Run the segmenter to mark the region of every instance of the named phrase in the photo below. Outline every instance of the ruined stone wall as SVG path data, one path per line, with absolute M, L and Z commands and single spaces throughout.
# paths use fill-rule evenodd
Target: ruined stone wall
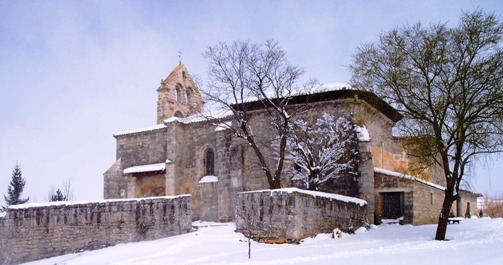
M 0 264 L 20 263 L 80 251 L 99 248 L 120 243 L 157 239 L 169 236 L 191 232 L 191 196 L 183 195 L 175 197 L 157 197 L 129 200 L 109 200 L 87 203 L 53 203 L 43 206 L 34 206 L 27 208 L 17 206 L 9 208 L 4 219 L 0 218 Z
M 293 188 L 288 189 L 270 190 L 238 193 L 236 212 L 236 230 L 248 236 L 250 232 L 253 239 L 270 243 L 297 242 L 304 238 L 314 236 L 320 233 L 330 233 L 336 228 L 346 231 L 363 226 L 366 222 L 367 206 L 365 201 L 349 197 L 318 192 L 309 192 Z

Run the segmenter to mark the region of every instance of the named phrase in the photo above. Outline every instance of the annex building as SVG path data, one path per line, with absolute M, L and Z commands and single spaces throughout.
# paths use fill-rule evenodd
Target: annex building
M 104 199 L 192 194 L 192 218 L 196 220 L 217 221 L 230 221 L 235 219 L 236 196 L 238 192 L 255 190 L 268 189 L 268 183 L 257 162 L 253 151 L 227 128 L 235 123 L 231 116 L 222 115 L 209 117 L 203 114 L 204 99 L 185 66 L 180 63 L 161 83 L 157 90 L 158 95 L 156 124 L 150 127 L 131 130 L 114 134 L 117 143 L 115 163 L 104 173 Z M 312 121 L 326 112 L 336 117 L 350 117 L 367 130 L 368 137 L 359 138 L 360 162 L 357 177 L 344 175 L 329 183 L 326 191 L 363 199 L 368 202 L 368 223 L 380 223 L 382 219 L 392 219 L 403 218 L 402 222 L 416 225 L 437 222 L 444 194 L 445 180 L 440 169 L 432 167 L 420 172 L 413 171 L 415 162 L 401 149 L 400 138 L 392 136 L 392 128 L 402 117 L 395 109 L 371 92 L 348 89 L 340 86 L 326 85 L 324 90 L 306 94 L 300 94 L 290 101 L 293 108 L 297 104 L 307 104 L 308 108 L 302 114 L 303 119 Z M 266 139 L 270 136 L 271 126 L 267 119 L 264 108 L 251 101 L 249 106 L 256 104 L 251 119 L 256 136 Z M 468 212 L 477 216 L 476 194 L 464 190 L 454 208 L 454 215 L 463 216 Z M 286 173 L 281 180 L 283 188 L 296 185 Z M 273 154 L 268 157 L 273 162 Z

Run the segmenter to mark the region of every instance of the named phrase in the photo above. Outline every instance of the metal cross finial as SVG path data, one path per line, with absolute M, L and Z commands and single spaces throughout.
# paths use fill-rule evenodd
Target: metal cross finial
M 178 49 L 179 59 L 179 63 L 181 66 L 181 57 L 182 53 L 181 48 L 179 51 Z

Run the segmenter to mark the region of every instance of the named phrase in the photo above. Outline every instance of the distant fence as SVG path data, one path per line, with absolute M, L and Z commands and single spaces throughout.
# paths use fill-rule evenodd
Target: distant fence
M 346 231 L 360 227 L 366 224 L 367 204 L 365 200 L 339 195 L 288 188 L 289 189 L 270 190 L 250 192 L 243 192 L 238 194 L 236 210 L 236 230 L 246 236 L 250 233 L 252 238 L 258 241 L 273 243 L 295 243 L 306 237 L 311 237 L 321 233 L 330 233 L 336 228 Z
M 156 239 L 186 233 L 192 230 L 191 203 L 191 195 L 182 195 L 171 197 L 157 197 L 137 199 L 107 200 L 86 203 L 66 202 L 53 203 L 11 206 L 7 211 L 6 216 L 0 219 L 0 264 L 20 263 L 75 252 L 100 248 L 121 243 Z

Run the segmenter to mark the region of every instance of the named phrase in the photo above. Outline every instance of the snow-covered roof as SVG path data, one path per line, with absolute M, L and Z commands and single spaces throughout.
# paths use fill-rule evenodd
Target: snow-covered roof
M 221 131 L 229 129 L 231 127 L 232 121 L 228 121 L 226 122 L 220 123 L 216 125 L 215 131 Z
M 209 118 L 201 114 L 198 114 L 190 116 L 184 118 L 176 117 L 171 117 L 167 119 L 164 120 L 164 123 L 167 124 L 174 122 L 179 122 L 185 124 L 187 124 L 197 122 L 210 120 L 212 118 Z
M 312 88 L 309 92 L 312 93 L 316 93 L 333 91 L 344 90 L 355 90 L 354 88 L 349 85 L 348 84 L 335 82 L 336 83 L 329 83 L 323 84 L 320 86 Z
M 354 90 L 356 89 L 350 87 L 348 84 L 340 83 L 329 83 L 325 84 L 319 85 L 309 88 L 294 88 L 291 92 L 291 97 L 300 96 L 314 94 L 318 93 L 336 91 L 343 90 L 347 90 L 349 89 Z M 257 101 L 259 100 L 259 98 L 255 96 L 251 96 L 244 99 L 243 102 L 247 103 Z M 268 98 L 272 99 L 277 97 L 276 96 L 273 92 L 274 91 L 269 91 L 271 92 L 266 93 Z
M 218 182 L 218 178 L 217 176 L 213 176 L 209 175 L 211 176 L 206 176 L 202 177 L 200 181 L 199 180 L 199 184 L 207 183 Z
M 157 125 L 146 127 L 134 130 L 127 131 L 116 133 L 115 132 L 114 136 L 118 136 L 130 134 L 146 132 L 162 129 L 166 128 L 166 125 L 162 124 L 157 124 Z
M 219 119 L 223 119 L 230 116 L 233 113 L 227 110 L 223 110 L 225 111 L 217 111 L 201 113 L 190 116 L 184 118 L 174 117 L 168 118 L 164 120 L 164 124 L 172 123 L 173 122 L 177 122 L 185 124 L 196 123 L 194 122 L 210 121 Z
M 164 120 L 164 124 L 168 124 L 174 122 L 179 122 L 184 124 L 197 123 L 195 122 L 209 121 L 217 119 L 222 119 L 227 117 L 231 115 L 232 113 L 231 111 L 227 110 L 217 110 L 215 111 L 207 112 L 193 115 L 183 118 L 175 117 L 171 117 L 167 119 Z
M 171 196 L 149 197 L 136 198 L 118 199 L 97 200 L 75 201 L 67 201 L 45 202 L 37 202 L 14 205 L 8 206 L 8 209 L 24 209 L 28 208 L 56 206 L 71 205 L 79 205 L 93 203 L 106 203 L 111 202 L 134 201 L 139 201 L 156 199 L 165 198 L 171 199 L 176 198 L 191 196 L 190 194 L 183 194 L 181 195 Z
M 259 190 L 244 192 L 242 193 L 263 192 L 271 192 L 271 194 L 277 192 L 296 193 L 300 193 L 310 195 L 314 197 L 321 197 L 333 199 L 338 201 L 355 203 L 361 206 L 363 206 L 367 204 L 368 203 L 364 200 L 352 197 L 336 194 L 322 192 L 316 191 L 304 190 L 296 188 L 281 188 L 283 189 L 267 190 Z
M 388 170 L 380 168 L 375 167 L 374 170 L 375 172 L 383 174 L 390 176 L 408 179 L 420 182 L 427 185 L 434 187 L 441 190 L 445 190 L 445 187 L 425 180 L 420 178 L 414 177 L 406 174 Z
M 140 173 L 149 172 L 160 171 L 165 170 L 166 164 L 167 164 L 169 160 L 168 160 L 164 163 L 160 163 L 143 165 L 131 167 L 124 169 L 124 174 Z
M 193 115 L 183 118 L 176 117 L 172 117 L 165 119 L 163 124 L 159 124 L 147 127 L 126 131 L 115 133 L 114 136 L 119 136 L 131 134 L 140 133 L 158 130 L 167 128 L 166 124 L 174 122 L 179 122 L 184 124 L 197 123 L 195 122 L 209 121 L 217 119 L 222 119 L 230 116 L 233 112 L 226 110 L 218 110 L 220 111 L 215 111 L 202 113 Z

